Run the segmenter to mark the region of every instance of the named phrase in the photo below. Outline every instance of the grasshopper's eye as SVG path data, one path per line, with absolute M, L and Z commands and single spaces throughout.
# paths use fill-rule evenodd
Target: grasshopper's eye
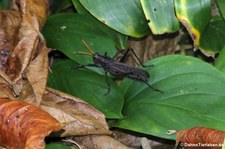
M 93 55 L 94 60 L 95 59 L 99 56 L 95 54 L 96 55 Z
M 94 53 L 93 58 L 94 62 L 98 61 L 99 59 L 99 55 L 95 54 Z

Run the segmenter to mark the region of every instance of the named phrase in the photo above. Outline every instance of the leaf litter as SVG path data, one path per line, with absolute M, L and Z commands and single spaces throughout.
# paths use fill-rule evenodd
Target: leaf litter
M 46 20 L 48 8 L 48 2 L 45 0 L 34 0 L 30 1 L 24 0 L 12 0 L 10 6 L 10 10 L 0 10 L 0 96 L 0 125 L 1 129 L 0 138 L 0 143 L 3 147 L 14 148 L 28 148 L 43 149 L 45 146 L 44 138 L 54 131 L 57 131 L 57 137 L 80 136 L 92 137 L 92 139 L 98 139 L 100 134 L 104 136 L 104 138 L 110 138 L 111 142 L 117 142 L 117 146 L 125 146 L 108 136 L 112 133 L 109 130 L 104 114 L 95 109 L 90 105 L 80 99 L 46 87 L 48 72 L 48 53 L 50 49 L 46 47 L 46 43 L 45 40 L 40 32 Z M 106 140 L 99 140 L 98 144 L 103 146 L 102 142 Z

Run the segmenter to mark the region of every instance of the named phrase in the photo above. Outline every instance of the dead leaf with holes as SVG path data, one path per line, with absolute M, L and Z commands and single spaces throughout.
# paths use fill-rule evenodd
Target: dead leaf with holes
M 205 127 L 195 127 L 188 129 L 184 130 L 180 130 L 177 132 L 176 141 L 176 146 L 178 147 L 182 147 L 190 149 L 197 149 L 195 148 L 202 149 L 206 149 L 204 148 L 211 149 L 217 149 L 222 148 L 222 146 L 224 142 L 225 136 L 225 132 L 218 130 Z
M 21 101 L 10 100 L 0 99 L 0 146 L 2 146 L 6 148 L 19 149 L 17 148 L 34 149 L 44 149 L 45 145 L 44 138 L 49 135 L 52 131 L 59 131 L 62 127 L 62 126 L 56 119 L 51 116 L 45 111 L 37 107 Z

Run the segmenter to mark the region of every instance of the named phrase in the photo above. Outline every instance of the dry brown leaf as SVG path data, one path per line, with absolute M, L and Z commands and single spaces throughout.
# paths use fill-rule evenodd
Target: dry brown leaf
M 141 148 L 141 137 L 139 136 L 135 136 L 134 134 L 130 134 L 127 132 L 123 132 L 119 130 L 113 130 L 113 135 L 115 139 L 126 145 L 131 147 L 131 146 L 135 148 Z
M 184 130 L 180 130 L 177 132 L 176 141 L 176 146 L 181 143 L 181 146 L 184 146 L 185 149 L 197 149 L 195 148 L 202 149 L 221 149 L 224 141 L 225 136 L 225 132 L 209 128 L 203 127 L 196 127 L 192 128 Z
M 139 59 L 143 62 L 147 61 L 156 57 L 162 56 L 163 55 L 170 54 L 174 53 L 180 49 L 178 42 L 180 41 L 181 35 L 182 34 L 177 34 L 163 35 L 164 38 L 163 39 L 161 35 L 155 35 L 151 34 L 146 37 L 140 40 L 129 38 L 128 43 L 127 43 L 129 48 L 131 48 L 135 50 L 135 53 Z M 137 59 L 132 52 L 130 52 L 126 61 L 126 63 L 127 63 L 133 66 L 139 66 L 140 64 Z
M 82 149 L 128 149 L 130 148 L 116 140 L 109 136 L 105 135 L 87 135 L 89 136 L 74 137 L 73 140 L 78 143 L 81 148 L 82 146 Z
M 12 87 L 11 89 L 10 85 L 3 83 L 1 83 L 0 86 L 0 97 L 5 99 L 9 98 L 7 99 L 11 98 L 9 99 L 14 99 L 14 96 L 12 94 Z
M 34 104 L 39 105 L 41 101 L 45 88 L 47 79 L 48 71 L 48 50 L 45 41 L 40 32 L 45 22 L 47 14 L 47 9 L 48 5 L 47 0 L 11 0 L 11 8 L 15 11 L 9 10 L 0 10 L 0 23 L 1 21 L 0 30 L 0 68 L 2 72 L 0 74 L 0 84 L 5 84 L 2 93 L 0 91 L 0 96 L 5 98 L 6 97 L 10 98 L 14 96 L 19 98 L 22 91 L 26 88 L 31 87 L 33 91 L 31 93 L 33 98 L 26 99 L 22 99 Z M 27 85 L 27 79 L 30 82 Z
M 28 80 L 31 85 L 35 95 L 36 95 L 35 98 L 37 100 L 32 100 L 27 102 L 32 103 L 36 105 L 40 105 L 40 103 L 42 99 L 43 94 L 45 90 L 46 83 L 48 74 L 48 56 L 45 42 L 46 41 L 42 40 L 42 45 L 41 43 L 39 52 L 36 58 L 31 62 L 27 68 L 26 75 Z M 39 72 L 41 72 L 41 75 L 39 75 Z
M 39 32 L 40 26 L 45 22 L 47 7 L 47 2 L 44 0 L 39 0 L 37 3 L 37 0 L 28 1 L 26 0 L 19 0 L 21 1 L 16 1 L 14 5 L 19 5 L 18 8 L 19 8 L 18 12 L 20 12 L 21 18 L 20 27 L 15 37 L 16 41 L 16 43 L 10 55 L 8 62 L 8 68 L 6 72 L 11 77 L 14 82 L 16 82 L 21 79 L 23 73 L 26 68 L 30 62 L 31 61 L 35 58 L 39 50 L 39 43 L 40 41 L 42 45 L 42 40 L 40 40 L 40 30 Z M 41 74 L 39 71 L 39 75 Z
M 35 94 L 36 102 L 32 104 L 39 105 L 45 88 L 47 76 L 47 67 L 48 63 L 47 58 L 47 49 L 45 45 L 45 42 L 42 37 L 39 30 L 41 25 L 42 26 L 45 21 L 47 8 L 47 3 L 45 0 L 39 1 L 30 1 L 20 0 L 19 2 L 21 15 L 22 19 L 20 29 L 18 34 L 16 37 L 18 41 L 17 45 L 13 49 L 8 61 L 9 66 L 6 71 L 8 75 L 12 78 L 14 88 L 14 92 L 15 92 L 19 95 L 23 87 L 23 82 L 21 82 L 22 76 L 27 77 L 30 82 Z
M 5 71 L 7 67 L 7 62 L 11 49 L 12 49 L 15 42 L 15 37 L 18 31 L 20 25 L 21 17 L 19 13 L 14 11 L 10 11 L 2 10 L 0 12 L 0 97 L 6 98 L 10 98 L 13 97 L 11 84 L 12 84 L 11 80 L 8 75 L 5 74 Z
M 48 135 L 53 131 L 59 131 L 62 127 L 60 123 L 46 112 L 43 110 L 39 108 L 24 102 L 19 101 L 15 101 L 0 99 L 0 129 L 1 127 L 0 136 L 0 145 L 10 149 L 17 149 L 21 148 L 30 149 L 44 149 L 45 145 L 44 140 L 44 138 Z
M 21 19 L 20 13 L 14 11 L 10 11 L 2 10 L 0 12 L 0 69 L 4 71 L 5 71 L 8 57 L 11 50 L 12 49 L 15 42 L 15 36 L 16 36 L 20 25 Z
M 54 117 L 61 123 L 65 126 L 64 129 L 65 131 L 60 135 L 63 136 L 79 135 L 96 134 L 110 134 L 110 131 L 108 130 L 108 126 L 106 122 L 104 114 L 98 111 L 89 104 L 79 99 L 64 93 L 48 88 L 47 88 L 46 92 L 43 97 L 42 103 L 41 104 L 41 108 L 42 108 L 48 112 Z
M 43 26 L 45 22 L 46 18 L 46 16 L 48 8 L 48 0 L 11 0 L 10 6 L 12 10 L 20 11 L 24 16 L 28 18 L 27 21 L 29 21 L 31 25 L 32 24 L 34 23 L 31 21 L 38 21 L 39 29 L 40 30 Z M 34 20 L 30 19 L 34 17 L 35 17 Z

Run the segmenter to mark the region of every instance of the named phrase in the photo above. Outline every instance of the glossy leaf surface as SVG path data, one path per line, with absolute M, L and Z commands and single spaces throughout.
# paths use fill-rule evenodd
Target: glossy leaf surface
M 142 37 L 148 34 L 150 30 L 149 30 L 146 19 L 143 12 L 140 1 L 138 0 L 131 0 L 133 1 L 127 0 L 122 0 L 124 1 L 119 0 L 115 0 L 111 1 L 107 0 L 97 0 L 93 1 L 87 0 L 80 0 L 81 4 L 93 15 L 99 20 L 105 24 L 123 34 L 135 37 Z
M 98 24 L 99 27 L 100 25 L 100 29 L 104 32 L 112 39 L 116 46 L 120 49 L 124 49 L 126 48 L 127 36 L 118 32 L 115 30 L 114 30 L 98 20 L 94 16 L 90 14 L 91 13 L 87 11 L 79 1 L 80 0 L 72 0 L 74 6 L 80 15 L 81 14 L 85 15 L 87 16 Z
M 152 0 L 141 0 L 141 5 L 142 3 L 143 10 L 147 19 L 148 21 L 149 19 L 149 25 L 151 29 L 151 31 L 155 34 L 161 34 L 170 32 L 174 32 L 178 30 L 179 28 L 179 22 L 175 15 L 174 8 L 174 4 L 173 0 L 162 0 L 158 1 Z

